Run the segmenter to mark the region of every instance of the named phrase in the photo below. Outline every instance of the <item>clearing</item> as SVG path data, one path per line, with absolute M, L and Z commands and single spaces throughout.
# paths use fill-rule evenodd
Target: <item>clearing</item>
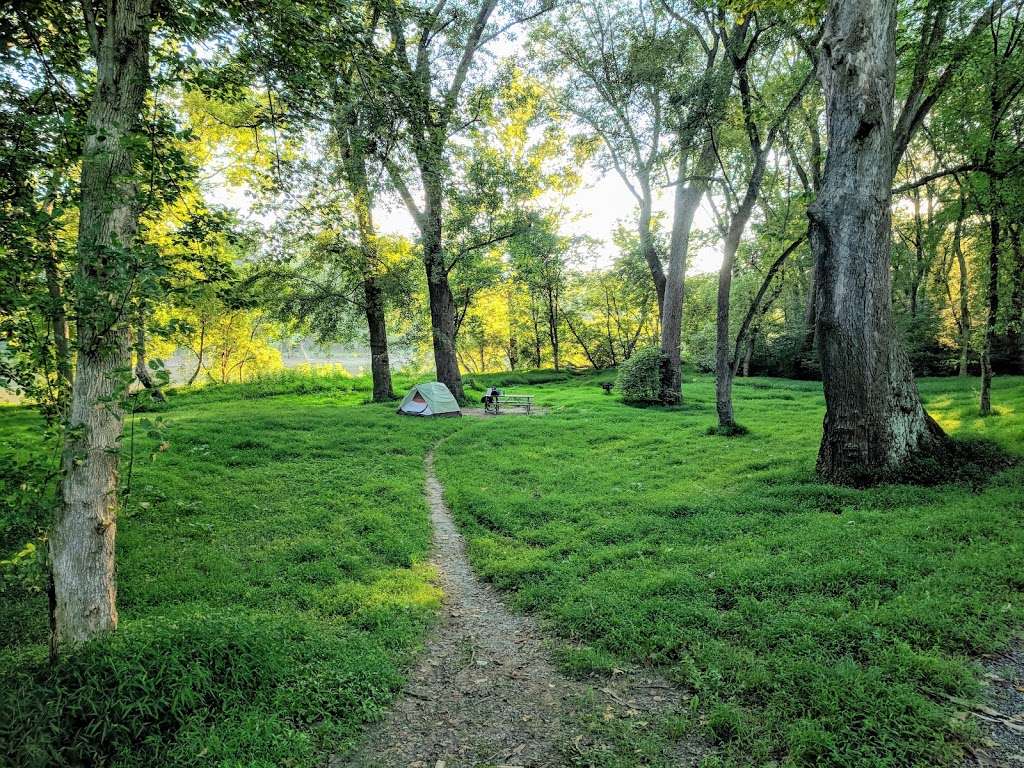
M 713 384 L 703 376 L 686 382 L 687 405 L 673 410 L 629 408 L 598 388 L 599 377 L 549 374 L 478 379 L 528 389 L 549 412 L 543 418 L 422 420 L 394 417 L 393 407 L 365 405 L 365 381 L 292 377 L 177 396 L 164 410 L 172 448 L 150 461 L 153 439 L 137 432 L 133 488 L 119 531 L 121 632 L 52 672 L 45 670 L 45 598 L 31 583 L 6 585 L 1 611 L 0 761 L 18 766 L 81 762 L 139 765 L 243 764 L 250 766 L 347 764 L 379 749 L 398 765 L 423 744 L 399 738 L 404 717 L 425 735 L 429 717 L 478 727 L 480 739 L 454 743 L 433 732 L 430 758 L 507 763 L 627 766 L 680 764 L 679 745 L 708 744 L 702 765 L 952 766 L 988 748 L 975 711 L 987 695 L 980 658 L 1006 646 L 1023 620 L 1024 471 L 1020 465 L 972 483 L 930 487 L 887 486 L 863 491 L 821 485 L 811 473 L 823 409 L 819 384 L 766 379 L 737 380 L 737 414 L 752 434 L 737 439 L 707 436 L 713 417 Z M 934 415 L 958 436 L 987 437 L 1024 456 L 1024 379 L 996 381 L 997 417 L 976 419 L 974 381 L 924 380 L 920 387 Z M 0 452 L 7 467 L 37 452 L 30 413 L 7 407 L 0 412 Z M 2 506 L 4 556 L 23 543 L 34 525 Z M 431 445 L 447 437 L 436 453 L 436 474 L 465 543 L 449 522 L 423 466 Z M 644 680 L 668 681 L 673 691 L 639 690 Z M 431 513 L 439 535 L 431 565 Z M 459 706 L 433 694 L 458 690 Z

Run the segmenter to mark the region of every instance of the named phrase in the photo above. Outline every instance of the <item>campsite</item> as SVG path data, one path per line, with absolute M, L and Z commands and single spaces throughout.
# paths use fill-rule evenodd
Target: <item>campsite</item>
M 37 768 L 1009 768 L 1024 764 L 1024 7 L 1022 0 L 147 0 L 12 0 L 0 9 L 0 767 Z

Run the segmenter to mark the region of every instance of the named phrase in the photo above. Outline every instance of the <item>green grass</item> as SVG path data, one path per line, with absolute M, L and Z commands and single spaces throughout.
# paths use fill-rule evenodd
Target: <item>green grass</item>
M 451 423 L 396 418 L 392 406 L 361 405 L 365 395 L 349 386 L 315 394 L 236 398 L 260 392 L 208 390 L 173 400 L 165 411 L 171 448 L 150 462 L 151 440 L 138 437 L 132 492 L 118 526 L 119 630 L 114 640 L 68 658 L 54 673 L 45 670 L 45 600 L 40 593 L 8 587 L 0 609 L 0 763 L 7 765 L 67 764 L 304 766 L 323 765 L 323 753 L 343 750 L 362 723 L 380 714 L 402 682 L 402 670 L 437 611 L 439 596 L 425 562 L 430 530 L 422 494 L 422 457 L 426 447 L 455 426 Z M 0 426 L 8 451 L 30 439 L 31 412 L 7 407 L 0 412 Z
M 890 486 L 857 491 L 821 484 L 812 476 L 823 408 L 820 384 L 766 379 L 736 381 L 736 416 L 750 433 L 730 438 L 706 434 L 714 422 L 713 383 L 703 376 L 686 382 L 683 408 L 629 408 L 597 387 L 615 373 L 588 376 L 532 372 L 472 377 L 470 397 L 492 382 L 516 392 L 528 389 L 551 413 L 541 418 L 427 421 L 394 417 L 393 406 L 366 405 L 368 382 L 340 377 L 291 376 L 179 394 L 162 410 L 172 447 L 150 461 L 153 441 L 138 429 L 132 491 L 118 530 L 121 629 L 115 636 L 72 655 L 51 671 L 45 665 L 45 600 L 39 591 L 7 581 L 0 602 L 0 764 L 323 766 L 326 754 L 345 751 L 363 724 L 384 712 L 439 605 L 425 560 L 430 532 L 422 492 L 422 454 L 438 438 L 455 433 L 438 455 L 438 470 L 478 571 L 509 592 L 516 607 L 538 614 L 558 639 L 560 662 L 572 674 L 602 673 L 629 664 L 653 665 L 696 696 L 686 711 L 641 724 L 596 716 L 585 726 L 613 749 L 574 757 L 581 765 L 656 765 L 665 739 L 685 730 L 706 737 L 717 747 L 707 765 L 954 766 L 963 745 L 978 736 L 945 696 L 976 697 L 981 676 L 971 658 L 1005 643 L 1023 618 L 1024 464 L 995 475 L 984 485 Z M 0 408 L 0 559 L 17 550 L 48 502 L 30 486 L 39 422 L 25 408 Z M 925 380 L 920 387 L 934 415 L 957 436 L 988 438 L 1024 456 L 1024 379 L 999 378 L 994 393 L 998 416 L 977 418 L 975 381 Z
M 736 416 L 751 432 L 731 439 L 706 433 L 714 418 L 713 382 L 702 377 L 685 385 L 685 407 L 670 410 L 630 408 L 601 392 L 592 378 L 537 387 L 538 403 L 554 409 L 546 418 L 469 424 L 438 459 L 439 473 L 458 520 L 468 536 L 470 557 L 480 573 L 513 594 L 517 608 L 538 613 L 562 639 L 562 662 L 576 673 L 607 671 L 628 662 L 655 665 L 696 693 L 702 712 L 696 724 L 718 748 L 716 759 L 734 765 L 933 766 L 955 763 L 963 742 L 973 737 L 969 723 L 955 718 L 945 695 L 976 696 L 979 677 L 969 658 L 1005 643 L 1023 616 L 1024 472 L 1020 466 L 995 476 L 984 488 L 887 486 L 862 491 L 823 485 L 812 476 L 823 410 L 819 384 L 762 379 L 736 381 Z M 1024 454 L 1024 381 L 1002 377 L 994 390 L 1000 416 L 977 418 L 975 381 L 930 380 L 920 386 L 935 416 L 959 437 L 988 437 L 1018 455 Z

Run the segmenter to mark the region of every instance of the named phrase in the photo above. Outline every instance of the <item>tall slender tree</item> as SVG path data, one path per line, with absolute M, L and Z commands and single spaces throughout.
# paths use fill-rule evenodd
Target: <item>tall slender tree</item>
M 123 422 L 121 400 L 130 377 L 130 339 L 125 307 L 129 305 L 137 259 L 133 253 L 139 214 L 135 165 L 141 112 L 149 84 L 149 51 L 153 12 L 151 0 L 123 0 L 101 3 L 83 0 L 87 37 L 96 68 L 96 80 L 86 123 L 82 159 L 76 283 L 76 367 L 62 463 L 61 500 L 51 533 L 50 550 L 53 584 L 53 643 L 56 650 L 116 628 L 117 620 L 114 548 L 117 510 L 118 451 Z
M 424 8 L 414 3 L 386 2 L 383 16 L 390 35 L 390 50 L 380 57 L 390 70 L 395 96 L 395 107 L 402 120 L 394 136 L 394 151 L 385 160 L 388 174 L 419 230 L 430 308 L 433 351 L 437 378 L 461 401 L 465 399 L 456 351 L 457 309 L 449 278 L 454 263 L 446 252 L 445 211 L 453 176 L 449 163 L 452 139 L 463 129 L 471 73 L 481 52 L 507 29 L 547 11 L 551 4 L 543 1 L 534 9 L 517 7 L 518 14 L 500 21 L 495 18 L 496 0 L 476 0 L 472 2 L 448 2 L 442 0 Z M 418 172 L 419 202 L 416 189 L 400 161 L 411 156 Z

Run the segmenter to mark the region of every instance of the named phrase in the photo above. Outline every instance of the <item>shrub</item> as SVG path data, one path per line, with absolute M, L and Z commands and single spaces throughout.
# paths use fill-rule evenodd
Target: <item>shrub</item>
M 667 360 L 658 347 L 647 347 L 637 351 L 619 367 L 617 386 L 624 402 L 640 404 L 660 403 L 661 379 L 662 364 Z
M 24 659 L 3 683 L 0 698 L 0 741 L 7 753 L 0 760 L 9 765 L 104 765 L 132 754 L 139 764 L 165 764 L 178 735 L 204 725 L 222 713 L 260 706 L 288 676 L 287 640 L 282 629 L 232 617 L 203 615 L 174 619 L 165 618 L 132 622 L 109 637 L 87 644 L 63 656 L 52 669 L 41 659 Z

